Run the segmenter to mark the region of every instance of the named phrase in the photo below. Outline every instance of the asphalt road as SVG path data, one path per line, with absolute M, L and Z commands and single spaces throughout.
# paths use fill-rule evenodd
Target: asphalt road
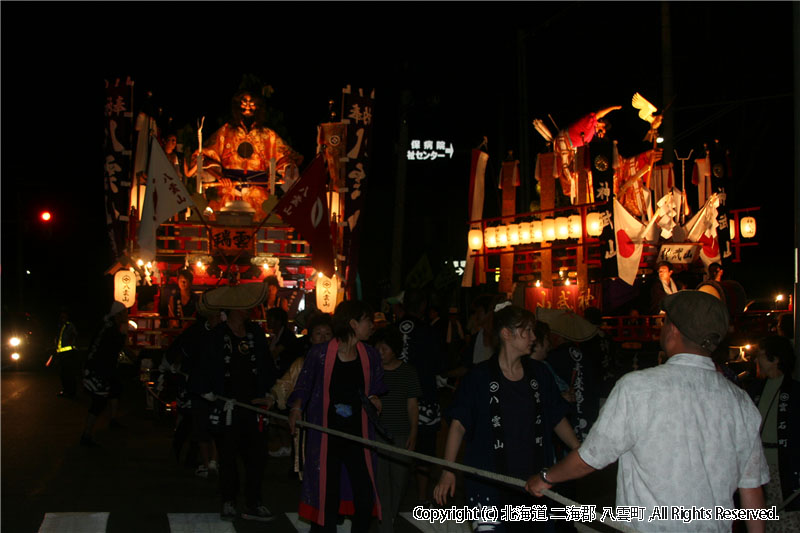
M 56 394 L 60 387 L 58 376 L 50 370 L 41 372 L 2 372 L 2 450 L 2 509 L 0 527 L 4 533 L 37 533 L 47 517 L 45 525 L 62 524 L 52 531 L 88 533 L 88 515 L 71 516 L 62 513 L 108 513 L 107 525 L 98 531 L 110 533 L 229 532 L 293 532 L 299 530 L 291 523 L 299 502 L 300 482 L 289 476 L 291 458 L 269 458 L 264 486 L 264 502 L 278 517 L 268 524 L 238 520 L 232 524 L 219 521 L 220 504 L 215 477 L 204 479 L 196 477 L 193 469 L 177 462 L 172 452 L 173 421 L 170 416 L 146 410 L 146 392 L 137 381 L 130 381 L 121 401 L 120 420 L 125 428 L 109 430 L 107 412 L 99 421 L 95 435 L 100 447 L 88 448 L 78 445 L 87 412 L 88 398 L 83 392 L 74 400 L 58 398 Z M 578 487 L 578 496 L 585 503 L 613 506 L 613 471 Z M 410 511 L 417 501 L 415 484 L 411 482 L 401 511 Z M 395 530 L 401 533 L 421 530 L 404 520 L 398 518 Z M 75 519 L 77 524 L 69 527 L 66 521 Z M 181 527 L 180 521 L 195 521 Z

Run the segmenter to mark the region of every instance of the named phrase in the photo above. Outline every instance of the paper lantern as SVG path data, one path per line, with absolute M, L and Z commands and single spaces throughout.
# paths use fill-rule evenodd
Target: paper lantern
M 736 233 L 735 224 L 729 224 L 730 240 L 732 240 L 733 241 L 736 237 Z
M 543 240 L 543 225 L 541 221 L 532 221 L 530 227 L 531 225 L 531 234 L 532 242 L 537 243 L 541 243 Z
M 588 235 L 595 237 L 600 236 L 602 232 L 603 227 L 602 222 L 602 218 L 601 214 L 596 212 L 587 214 L 586 221 L 586 230 Z
M 554 220 L 550 218 L 547 218 L 542 221 L 542 225 L 543 241 L 553 241 L 556 239 L 556 235 L 555 224 Z
M 569 238 L 577 239 L 582 237 L 582 230 L 581 219 L 580 215 L 572 215 L 568 217 L 568 228 Z
M 567 239 L 569 236 L 569 226 L 567 217 L 557 217 L 555 220 L 555 235 L 557 239 Z
M 496 236 L 497 242 L 498 247 L 504 247 L 508 246 L 509 242 L 508 235 L 508 226 L 502 225 L 496 228 L 497 232 Z
M 114 277 L 114 299 L 122 303 L 128 308 L 132 307 L 134 305 L 136 297 L 136 277 L 135 273 L 127 269 L 122 269 L 117 271 Z
M 741 237 L 746 238 L 753 238 L 756 233 L 756 221 L 754 217 L 748 217 L 743 217 L 740 221 L 740 231 Z
M 483 232 L 479 229 L 471 229 L 468 234 L 469 249 L 474 251 L 479 250 L 483 247 Z
M 533 241 L 533 237 L 531 231 L 531 224 L 528 222 L 523 222 L 519 224 L 519 237 L 520 243 L 525 244 L 529 244 Z
M 509 224 L 507 227 L 508 244 L 512 245 L 512 246 L 520 244 L 519 228 L 519 224 Z
M 316 300 L 317 308 L 324 313 L 333 313 L 338 302 L 338 279 L 336 275 L 329 278 L 323 275 L 318 276 L 315 287 L 316 295 Z
M 486 248 L 496 248 L 498 245 L 496 235 L 496 227 L 487 227 L 484 231 L 484 240 Z

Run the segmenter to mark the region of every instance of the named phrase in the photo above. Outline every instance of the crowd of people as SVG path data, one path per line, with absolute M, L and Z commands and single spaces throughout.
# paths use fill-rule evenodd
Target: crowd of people
M 250 283 L 213 290 L 189 302 L 182 289 L 173 296 L 177 309 L 196 307 L 197 319 L 177 337 L 164 355 L 162 370 L 175 374 L 180 407 L 174 446 L 177 455 L 189 440 L 198 463 L 196 475 L 218 474 L 222 519 L 271 520 L 275 517 L 263 502 L 266 458 L 293 455 L 292 472 L 301 480 L 299 514 L 316 531 L 334 531 L 344 514 L 352 517 L 352 531 L 368 531 L 377 520 L 379 531 L 391 531 L 413 478 L 419 506 L 452 505 L 459 485 L 468 506 L 553 505 L 552 501 L 538 499 L 549 487 L 568 494 L 575 488 L 571 481 L 618 461 L 617 506 L 643 507 L 644 516 L 633 524 L 639 530 L 731 531 L 731 519 L 673 523 L 668 517 L 647 521 L 661 506 L 755 508 L 780 504 L 800 489 L 800 425 L 793 422 L 800 386 L 792 377 L 794 353 L 790 340 L 777 336 L 766 337 L 756 348 L 758 375 L 745 390 L 722 373 L 711 357 L 729 334 L 730 314 L 722 299 L 703 290 L 679 290 L 664 273 L 659 308 L 664 317 L 660 343 L 665 355 L 663 364 L 618 378 L 613 344 L 600 327 L 600 310 L 589 309 L 583 317 L 567 311 L 540 309 L 535 314 L 496 295 L 485 294 L 472 300 L 468 321 L 462 324 L 456 311 L 433 310 L 423 290 L 406 290 L 391 322 L 362 301 L 342 301 L 331 316 L 314 310 L 295 325 L 267 283 Z M 120 389 L 112 370 L 125 341 L 126 308 L 115 301 L 90 351 L 84 383 L 93 398 L 81 444 L 93 446 L 93 427 L 109 402 L 113 411 Z M 463 474 L 402 454 L 407 450 L 527 481 L 526 493 L 478 475 Z M 477 531 L 558 530 L 565 525 L 552 521 L 515 522 L 500 516 L 474 524 Z M 781 510 L 780 521 L 765 522 L 787 532 L 798 526 L 799 497 Z M 347 435 L 396 446 L 395 452 L 368 446 Z M 285 415 L 285 422 L 241 406 L 245 404 Z M 747 530 L 760 531 L 765 521 L 750 520 Z M 335 432 L 305 429 L 303 421 Z M 265 327 L 251 319 L 256 312 L 265 318 Z M 238 459 L 244 463 L 244 479 L 239 481 Z

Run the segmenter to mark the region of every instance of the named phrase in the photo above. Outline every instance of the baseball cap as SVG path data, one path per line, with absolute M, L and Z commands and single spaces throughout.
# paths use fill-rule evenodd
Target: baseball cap
M 729 315 L 724 303 L 710 294 L 696 290 L 683 290 L 667 296 L 661 301 L 661 307 L 666 313 L 670 320 L 684 336 L 708 351 L 714 351 L 728 333 Z

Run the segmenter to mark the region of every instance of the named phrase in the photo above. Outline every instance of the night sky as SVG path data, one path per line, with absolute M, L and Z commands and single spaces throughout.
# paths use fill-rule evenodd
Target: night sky
M 405 274 L 424 252 L 433 265 L 465 258 L 469 153 L 486 136 L 489 141 L 486 217 L 500 214 L 495 180 L 508 149 L 519 155 L 523 130 L 531 159 L 523 162 L 524 179 L 531 181 L 535 157 L 546 145 L 530 124 L 533 118 L 554 119 L 562 128 L 587 113 L 613 105 L 626 106 L 610 116 L 623 156 L 645 150 L 642 139 L 648 128 L 629 103 L 637 90 L 662 109 L 661 3 L 645 3 L 388 3 L 30 3 L 2 2 L 2 311 L 19 309 L 19 279 L 24 279 L 25 307 L 52 323 L 60 305 L 71 305 L 82 322 L 91 324 L 106 311 L 112 282 L 102 274 L 111 264 L 103 214 L 103 79 L 132 76 L 138 103 L 149 90 L 155 103 L 180 127 L 206 115 L 206 132 L 225 117 L 243 74 L 254 74 L 276 89 L 268 105 L 282 114 L 286 139 L 310 161 L 315 151 L 316 125 L 328 119 L 328 100 L 338 112 L 344 85 L 376 90 L 375 124 L 360 269 L 365 295 L 375 303 L 388 294 L 397 150 L 401 92 L 408 89 L 413 99 L 407 115 L 410 138 L 452 141 L 456 151 L 452 160 L 408 164 L 404 258 Z M 763 206 L 758 221 L 759 247 L 744 250 L 744 263 L 731 266 L 729 276 L 742 282 L 752 298 L 791 291 L 793 190 L 792 3 L 690 3 L 670 4 L 674 90 L 674 147 L 683 156 L 717 138 L 730 150 L 734 176 L 729 189 L 730 207 Z M 525 98 L 520 97 L 517 59 L 525 56 Z M 45 229 L 35 216 L 45 207 L 54 213 L 54 222 Z

